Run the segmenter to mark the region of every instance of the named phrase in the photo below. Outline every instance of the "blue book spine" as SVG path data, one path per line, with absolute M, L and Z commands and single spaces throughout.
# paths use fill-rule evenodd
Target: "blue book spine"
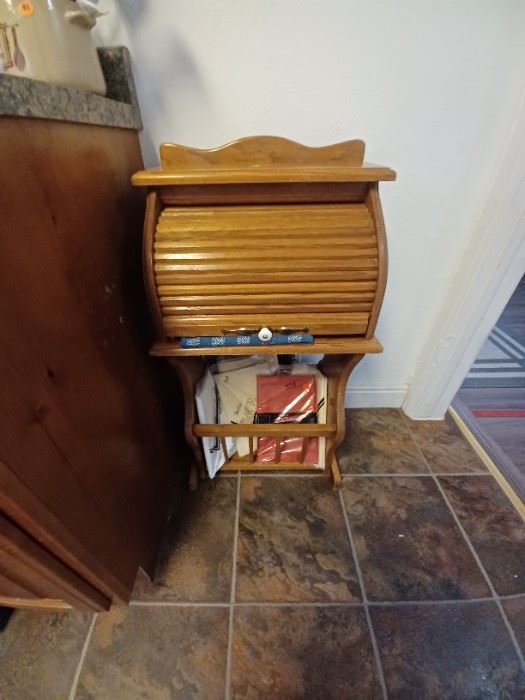
M 312 344 L 315 338 L 311 335 L 295 334 L 290 335 L 275 335 L 268 341 L 261 341 L 257 335 L 236 336 L 232 335 L 218 336 L 184 337 L 180 339 L 180 346 L 183 348 L 193 348 L 253 346 L 274 345 L 305 344 Z

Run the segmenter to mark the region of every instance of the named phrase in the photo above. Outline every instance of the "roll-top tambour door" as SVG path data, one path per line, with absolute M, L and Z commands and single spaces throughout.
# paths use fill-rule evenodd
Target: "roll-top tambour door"
M 378 268 L 377 240 L 372 219 L 366 205 L 360 204 L 323 204 L 199 207 L 167 207 L 161 211 L 155 232 L 154 267 L 165 335 L 172 337 L 222 334 L 225 329 L 270 327 L 307 328 L 313 335 L 360 335 L 366 333 L 371 308 L 375 297 Z

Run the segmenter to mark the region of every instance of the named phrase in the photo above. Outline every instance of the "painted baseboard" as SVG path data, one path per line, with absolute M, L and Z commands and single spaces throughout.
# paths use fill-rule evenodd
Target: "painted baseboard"
M 360 387 L 348 387 L 345 394 L 345 408 L 363 408 L 372 407 L 398 408 L 402 406 L 408 390 L 408 385 L 402 385 L 395 387 L 382 388 Z

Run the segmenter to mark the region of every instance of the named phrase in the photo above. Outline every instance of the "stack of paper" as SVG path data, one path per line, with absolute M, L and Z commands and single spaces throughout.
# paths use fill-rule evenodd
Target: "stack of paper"
M 218 358 L 212 373 L 208 368 L 197 387 L 195 398 L 199 422 L 210 424 L 253 424 L 257 407 L 257 377 L 261 375 L 276 375 L 279 371 L 277 356 L 261 356 Z M 317 409 L 317 422 L 326 424 L 327 392 L 327 378 L 314 366 L 298 362 L 280 369 L 284 374 L 315 376 L 315 389 Z M 219 438 L 202 438 L 205 459 L 209 475 L 212 479 L 225 461 Z M 314 446 L 315 454 L 309 450 L 305 456 L 305 463 L 315 463 L 323 470 L 325 466 L 326 437 L 308 440 Z M 241 458 L 249 455 L 249 438 L 241 437 L 236 439 L 226 437 L 226 446 L 228 457 L 232 457 L 236 452 Z

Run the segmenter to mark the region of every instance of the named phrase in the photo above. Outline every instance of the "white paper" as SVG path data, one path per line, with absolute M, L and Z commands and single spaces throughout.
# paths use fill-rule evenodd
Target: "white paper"
M 207 424 L 222 424 L 228 422 L 224 411 L 218 396 L 214 379 L 208 368 L 197 386 L 195 398 L 199 422 Z M 209 476 L 213 478 L 225 462 L 223 451 L 220 442 L 219 438 L 207 437 L 202 437 L 202 443 L 206 464 Z M 235 440 L 229 436 L 225 438 L 227 452 L 229 457 L 233 456 L 236 450 Z
M 235 356 L 229 357 L 218 357 L 216 361 L 216 373 L 221 373 L 243 369 L 256 366 L 265 365 L 271 374 L 277 373 L 279 369 L 278 359 L 276 355 L 264 356 L 266 355 L 252 355 L 254 356 L 239 357 Z
M 275 369 L 278 365 L 272 360 L 241 369 L 219 373 L 214 376 L 219 393 L 222 408 L 227 418 L 225 422 L 241 424 L 249 424 L 253 423 L 256 410 L 257 375 L 268 375 L 275 374 Z M 238 455 L 242 457 L 249 454 L 249 438 L 240 436 L 236 441 Z

